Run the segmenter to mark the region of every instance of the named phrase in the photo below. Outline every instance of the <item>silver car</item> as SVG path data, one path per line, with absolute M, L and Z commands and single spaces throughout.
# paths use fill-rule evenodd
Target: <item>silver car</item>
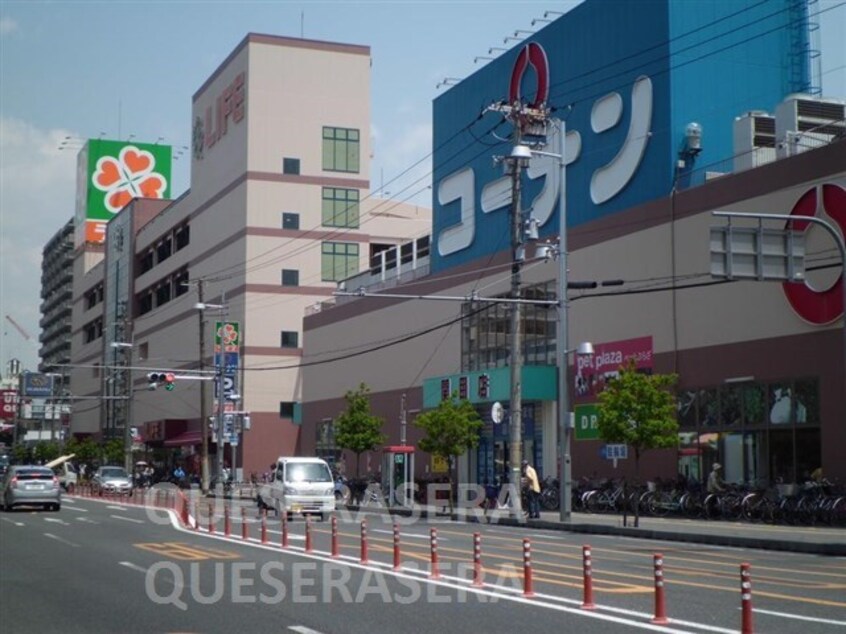
M 25 506 L 36 505 L 57 511 L 61 509 L 61 490 L 58 479 L 50 468 L 41 466 L 29 465 L 12 465 L 8 470 L 2 480 L 0 487 L 0 506 L 5 510 L 10 510 L 16 506 Z
M 100 495 L 107 494 L 129 495 L 132 492 L 133 486 L 132 480 L 123 467 L 117 466 L 102 466 L 97 469 L 92 479 L 92 487 L 94 492 Z

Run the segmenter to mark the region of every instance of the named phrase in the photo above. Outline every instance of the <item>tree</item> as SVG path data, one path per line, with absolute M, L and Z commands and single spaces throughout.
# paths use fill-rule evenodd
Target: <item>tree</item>
M 113 438 L 103 443 L 101 450 L 104 460 L 104 464 L 117 465 L 123 465 L 124 461 L 124 444 L 122 439 Z
M 58 457 L 60 453 L 60 449 L 57 442 L 39 441 L 35 446 L 33 452 L 34 459 L 40 462 L 48 462 Z
M 677 382 L 677 375 L 645 374 L 637 371 L 633 361 L 622 369 L 619 376 L 607 382 L 606 387 L 598 396 L 598 428 L 600 437 L 607 442 L 626 444 L 634 451 L 636 480 L 640 477 L 639 465 L 641 454 L 649 449 L 677 447 L 678 443 L 678 428 L 676 398 L 671 389 Z M 635 526 L 639 525 L 639 508 L 635 503 Z
M 356 478 L 360 475 L 360 454 L 366 451 L 372 451 L 378 446 L 385 442 L 386 436 L 380 432 L 385 420 L 371 414 L 368 396 L 370 389 L 362 382 L 357 390 L 348 390 L 344 398 L 347 402 L 347 409 L 336 418 L 334 432 L 337 446 L 352 451 L 356 456 Z
M 478 445 L 480 432 L 483 424 L 474 406 L 466 399 L 457 399 L 457 393 L 453 393 L 449 399 L 442 400 L 437 407 L 418 416 L 415 421 L 415 425 L 425 431 L 425 436 L 419 443 L 420 449 L 448 461 L 448 479 L 450 487 L 449 503 L 451 514 L 453 509 L 453 484 L 452 471 L 455 457 L 459 456 Z

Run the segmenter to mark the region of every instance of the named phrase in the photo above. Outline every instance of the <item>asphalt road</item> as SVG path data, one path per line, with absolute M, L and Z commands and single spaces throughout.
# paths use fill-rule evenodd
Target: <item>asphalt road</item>
M 182 529 L 173 515 L 101 500 L 65 498 L 61 513 L 19 511 L 0 515 L 0 620 L 3 632 L 217 632 L 264 631 L 330 634 L 352 632 L 516 632 L 530 627 L 534 632 L 575 631 L 597 633 L 642 630 L 673 632 L 738 632 L 741 624 L 739 567 L 743 561 L 751 565 L 755 631 L 777 633 L 846 632 L 846 560 L 841 558 L 661 542 L 591 535 L 594 610 L 583 610 L 583 548 L 587 536 L 496 526 L 339 513 L 339 558 L 330 557 L 330 522 L 311 523 L 312 553 L 305 553 L 305 523 L 298 519 L 289 524 L 289 549 L 281 549 L 281 522 L 271 515 L 267 527 L 268 544 L 260 544 L 260 526 L 253 506 L 247 508 L 248 541 L 241 540 L 241 508 L 232 510 L 231 539 L 223 537 L 222 507 L 218 507 L 214 535 L 209 535 L 204 502 L 199 531 Z M 654 625 L 654 554 L 663 553 L 667 625 Z M 484 588 L 471 587 L 473 532 L 480 532 Z M 523 538 L 530 538 L 534 596 L 524 597 Z M 440 578 L 430 579 L 430 529 L 437 529 Z M 401 570 L 393 571 L 393 521 L 400 521 Z M 367 519 L 368 563 L 360 563 L 360 520 Z

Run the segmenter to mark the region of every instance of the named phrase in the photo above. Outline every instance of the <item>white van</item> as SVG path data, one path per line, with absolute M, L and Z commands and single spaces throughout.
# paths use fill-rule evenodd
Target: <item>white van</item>
M 272 483 L 261 488 L 258 501 L 260 506 L 267 506 L 275 509 L 277 513 L 318 515 L 321 520 L 327 515 L 335 511 L 334 481 L 328 464 L 323 459 L 306 457 L 278 457 Z

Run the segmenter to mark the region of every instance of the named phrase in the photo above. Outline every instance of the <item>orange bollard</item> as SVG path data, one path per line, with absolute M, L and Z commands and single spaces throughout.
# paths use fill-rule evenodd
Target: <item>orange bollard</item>
M 431 561 L 430 578 L 436 579 L 440 577 L 439 572 L 437 545 L 437 529 L 433 527 L 430 530 L 430 541 Z
M 190 518 L 189 513 L 188 502 L 186 498 L 180 494 L 182 502 L 182 522 L 185 527 L 190 527 Z
M 267 544 L 267 520 L 266 522 L 267 515 L 267 511 L 263 510 L 261 518 L 261 544 Z
M 248 527 L 246 519 L 246 509 L 242 507 L 242 540 L 248 540 Z
M 473 537 L 473 580 L 472 585 L 475 587 L 483 587 L 482 577 L 481 554 L 481 536 L 479 532 L 474 532 Z
M 584 595 L 582 609 L 592 610 L 596 607 L 593 600 L 592 575 L 591 546 L 587 545 L 583 545 L 583 587 Z
M 655 609 L 654 616 L 651 622 L 655 624 L 665 624 L 669 623 L 666 613 L 664 590 L 663 563 L 663 555 L 657 552 L 654 556 L 654 573 L 655 595 Z
M 309 516 L 305 516 L 305 553 L 311 553 L 313 549 L 312 548 L 311 522 L 311 521 Z
M 331 556 L 334 558 L 338 558 L 339 554 L 338 531 L 337 518 L 333 515 L 331 519 Z
M 748 563 L 742 563 L 740 567 L 741 589 L 741 605 L 742 615 L 741 634 L 752 634 L 754 630 L 753 619 L 753 614 L 751 598 L 752 594 L 750 564 Z
M 231 524 L 230 511 L 229 506 L 225 504 L 224 507 L 224 534 L 227 538 L 231 536 Z
M 288 548 L 289 546 L 288 524 L 287 517 L 287 513 L 283 509 L 281 522 L 282 526 L 281 537 L 281 548 Z
M 367 533 L 367 525 L 366 520 L 361 520 L 361 529 L 360 552 L 360 563 L 364 564 L 368 563 Z
M 214 511 L 211 502 L 208 506 L 208 534 L 214 534 L 215 532 L 214 515 Z
M 394 523 L 393 528 L 393 570 L 401 570 L 400 538 L 400 533 L 398 524 Z
M 524 574 L 524 591 L 523 595 L 529 597 L 534 596 L 533 585 L 531 559 L 531 546 L 529 538 L 523 538 L 523 552 Z

